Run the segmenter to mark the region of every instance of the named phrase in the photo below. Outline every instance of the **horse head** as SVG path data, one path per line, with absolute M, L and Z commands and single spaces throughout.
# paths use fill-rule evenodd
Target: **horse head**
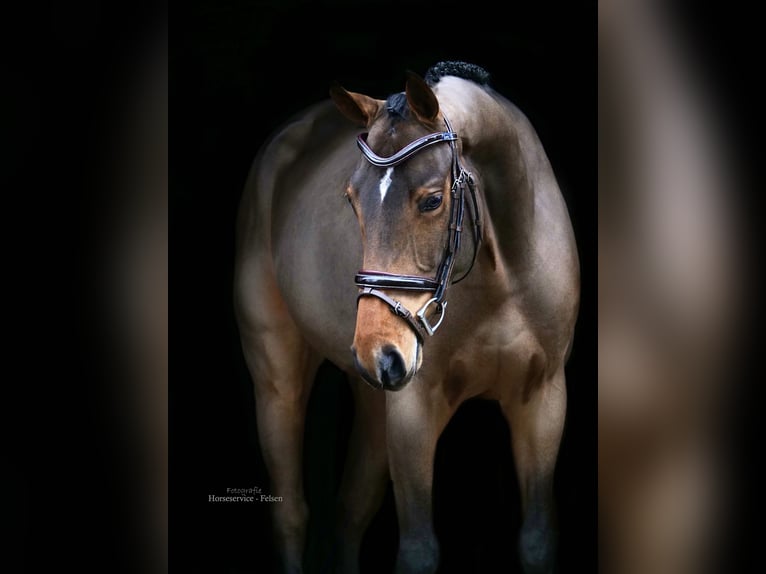
M 422 78 L 409 73 L 405 92 L 392 95 L 386 101 L 347 91 L 338 85 L 331 88 L 331 96 L 339 110 L 352 121 L 369 131 L 358 139 L 363 156 L 350 178 L 346 194 L 359 222 L 363 247 L 363 266 L 357 277 L 357 285 L 361 288 L 352 351 L 356 367 L 363 379 L 378 389 L 399 390 L 407 384 L 422 365 L 424 341 L 440 326 L 446 308 L 445 291 L 451 282 L 462 226 L 464 199 L 464 173 L 458 158 L 456 138 L 441 112 L 435 94 Z

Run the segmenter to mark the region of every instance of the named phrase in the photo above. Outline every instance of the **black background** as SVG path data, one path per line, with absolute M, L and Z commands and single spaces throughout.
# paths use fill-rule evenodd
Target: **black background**
M 171 195 L 170 537 L 171 572 L 263 572 L 271 562 L 268 505 L 208 503 L 208 494 L 224 494 L 227 487 L 261 486 L 268 493 L 268 478 L 259 454 L 251 384 L 241 354 L 232 305 L 234 222 L 238 202 L 252 160 L 269 133 L 305 106 L 326 98 L 331 81 L 379 98 L 403 89 L 406 69 L 422 74 L 438 60 L 460 59 L 484 66 L 492 75 L 491 85 L 525 111 L 541 137 L 570 209 L 581 258 L 582 302 L 574 349 L 568 368 L 569 411 L 557 472 L 556 490 L 561 524 L 560 572 L 596 571 L 596 341 L 595 337 L 596 67 L 595 6 L 573 8 L 566 2 L 532 9 L 513 6 L 506 13 L 471 2 L 464 5 L 373 3 L 343 5 L 303 2 L 190 2 L 173 11 L 170 69 L 171 122 L 170 169 Z M 507 427 L 493 403 L 465 404 L 445 431 L 437 451 L 434 493 L 436 529 L 442 545 L 442 572 L 517 572 L 515 550 L 519 516 L 519 502 Z M 306 488 L 311 514 L 307 560 L 310 572 L 324 572 L 335 497 L 353 410 L 347 383 L 334 367 L 326 363 L 319 372 L 310 403 L 306 435 Z M 397 543 L 396 520 L 390 488 L 383 507 L 369 531 L 362 552 L 362 565 L 368 573 L 391 570 Z

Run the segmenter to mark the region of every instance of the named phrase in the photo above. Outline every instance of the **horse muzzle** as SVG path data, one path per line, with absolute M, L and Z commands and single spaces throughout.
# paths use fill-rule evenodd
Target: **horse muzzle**
M 410 381 L 422 364 L 423 337 L 416 331 L 400 315 L 392 311 L 392 306 L 378 297 L 359 297 L 352 352 L 355 366 L 361 377 L 375 388 L 387 390 L 400 390 Z M 419 293 L 413 294 L 403 294 L 402 305 L 416 308 L 422 304 L 425 295 Z
M 372 351 L 371 361 L 361 361 L 355 345 L 351 347 L 355 367 L 361 378 L 371 386 L 377 390 L 396 391 L 403 389 L 410 381 L 418 369 L 420 350 L 419 344 L 416 340 L 415 357 L 411 360 L 412 364 L 408 367 L 406 359 L 396 346 L 389 344 L 382 345 Z

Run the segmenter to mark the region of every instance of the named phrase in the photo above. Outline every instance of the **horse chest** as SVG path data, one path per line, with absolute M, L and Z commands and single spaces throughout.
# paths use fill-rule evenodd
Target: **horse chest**
M 520 321 L 494 321 L 478 326 L 471 337 L 466 337 L 449 351 L 445 350 L 445 356 L 451 357 L 446 364 L 446 368 L 441 375 L 441 382 L 449 401 L 459 403 L 469 398 L 478 397 L 504 401 L 523 394 L 530 386 L 535 384 L 542 376 L 546 362 L 546 356 L 534 333 Z

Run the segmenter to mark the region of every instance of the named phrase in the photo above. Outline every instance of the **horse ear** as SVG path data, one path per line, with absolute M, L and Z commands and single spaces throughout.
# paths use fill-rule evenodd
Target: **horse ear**
M 374 120 L 384 102 L 359 93 L 350 92 L 346 90 L 336 82 L 330 88 L 330 96 L 341 113 L 354 123 L 361 126 L 368 127 Z
M 437 98 L 431 89 L 421 77 L 414 72 L 408 71 L 406 85 L 406 95 L 409 106 L 419 119 L 424 122 L 433 122 L 436 118 L 439 112 L 439 106 Z

